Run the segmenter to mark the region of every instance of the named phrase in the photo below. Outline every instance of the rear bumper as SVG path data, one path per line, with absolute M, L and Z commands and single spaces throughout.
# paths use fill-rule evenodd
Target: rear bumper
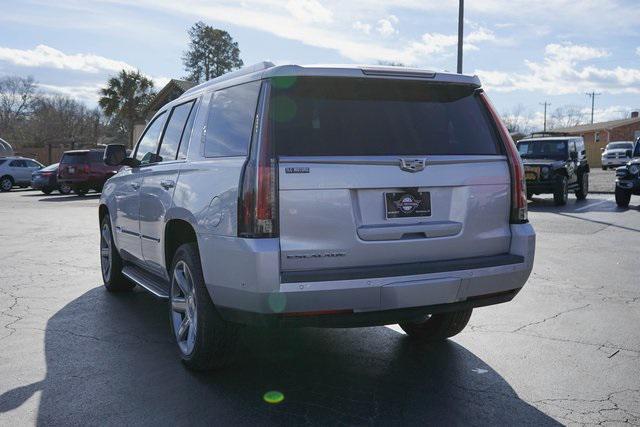
M 426 314 L 495 304 L 511 300 L 524 285 L 532 269 L 535 251 L 535 233 L 530 224 L 511 225 L 512 239 L 509 253 L 496 256 L 414 264 L 396 265 L 381 267 L 324 270 L 320 272 L 290 272 L 280 275 L 277 268 L 279 264 L 277 239 L 274 239 L 275 253 L 269 250 L 269 239 L 260 242 L 235 239 L 236 250 L 249 245 L 261 245 L 241 254 L 236 252 L 237 261 L 220 252 L 221 246 L 216 244 L 216 238 L 199 240 L 202 258 L 209 252 L 222 255 L 216 266 L 203 262 L 205 281 L 214 302 L 225 319 L 242 323 L 293 326 L 320 326 L 341 327 L 389 324 L 421 317 Z M 230 286 L 234 281 L 240 285 Z M 235 270 L 236 262 L 240 268 Z
M 556 184 L 554 180 L 549 180 L 547 181 L 527 181 L 526 186 L 527 192 L 536 193 L 553 193 L 555 185 Z

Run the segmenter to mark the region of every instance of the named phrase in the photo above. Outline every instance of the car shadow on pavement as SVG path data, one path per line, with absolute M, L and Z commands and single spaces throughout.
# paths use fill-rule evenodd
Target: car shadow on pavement
M 59 196 L 57 197 L 45 196 L 39 199 L 39 201 L 44 202 L 67 202 L 92 200 L 96 200 L 100 198 L 100 193 L 92 193 L 84 196 L 73 195 Z
M 166 305 L 141 291 L 122 294 L 109 294 L 100 287 L 91 290 L 67 305 L 48 320 L 45 336 L 46 376 L 42 381 L 17 387 L 0 396 L 0 414 L 17 408 L 36 392 L 41 391 L 37 424 L 119 424 L 182 425 L 349 424 L 512 424 L 557 425 L 556 421 L 522 400 L 502 377 L 478 357 L 453 341 L 432 345 L 415 345 L 404 335 L 385 327 L 354 329 L 244 329 L 235 363 L 224 370 L 210 373 L 192 373 L 180 363 L 170 332 Z M 278 390 L 285 395 L 283 403 L 273 405 L 263 401 L 264 392 Z

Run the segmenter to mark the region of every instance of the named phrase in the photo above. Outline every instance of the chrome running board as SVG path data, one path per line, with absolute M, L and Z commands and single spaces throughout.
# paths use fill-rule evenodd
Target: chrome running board
M 169 299 L 169 284 L 165 281 L 158 277 L 145 271 L 138 267 L 131 265 L 125 265 L 122 270 L 122 274 L 129 279 L 155 296 L 162 299 Z

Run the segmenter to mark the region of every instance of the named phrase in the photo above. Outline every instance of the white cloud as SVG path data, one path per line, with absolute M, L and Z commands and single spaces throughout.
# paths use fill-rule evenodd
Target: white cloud
M 392 15 L 389 17 L 378 20 L 376 30 L 384 37 L 388 37 L 397 33 L 399 31 L 394 27 L 394 23 L 398 22 L 397 18 Z
M 289 0 L 287 3 L 287 8 L 293 17 L 303 22 L 308 23 L 314 22 L 319 23 L 330 23 L 333 19 L 333 15 L 332 11 L 324 6 L 316 0 Z
M 619 66 L 614 68 L 601 68 L 591 65 L 582 65 L 581 62 L 608 56 L 607 50 L 566 43 L 568 44 L 550 44 L 546 46 L 544 59 L 540 62 L 526 60 L 525 65 L 528 69 L 528 73 L 508 73 L 503 71 L 487 70 L 477 70 L 476 72 L 481 78 L 485 86 L 493 90 L 504 92 L 508 92 L 516 90 L 539 91 L 549 95 L 578 94 L 593 90 L 614 94 L 625 93 L 631 93 L 640 94 L 640 68 L 624 68 Z
M 640 47 L 637 47 L 635 52 L 636 54 L 636 55 L 640 56 Z
M 361 21 L 355 21 L 352 26 L 353 29 L 363 32 L 365 34 L 369 35 L 371 31 L 371 25 L 366 23 L 362 23 Z
M 99 90 L 103 87 L 100 84 L 72 86 L 65 86 L 45 84 L 38 84 L 38 87 L 46 93 L 66 96 L 72 98 L 90 105 L 97 105 L 99 97 Z
M 0 47 L 0 61 L 6 61 L 18 66 L 31 67 L 38 67 L 73 70 L 93 73 L 97 73 L 101 71 L 119 71 L 123 69 L 130 70 L 135 68 L 125 62 L 107 58 L 102 56 L 91 54 L 66 54 L 61 51 L 46 45 L 41 44 L 32 49 L 21 50 L 4 47 Z

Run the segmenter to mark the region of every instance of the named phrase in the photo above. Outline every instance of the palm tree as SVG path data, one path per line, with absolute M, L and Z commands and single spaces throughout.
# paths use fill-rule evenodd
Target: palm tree
M 99 91 L 101 97 L 98 102 L 104 113 L 108 118 L 116 117 L 121 120 L 126 125 L 129 136 L 130 147 L 133 148 L 133 130 L 135 122 L 143 118 L 145 109 L 154 94 L 153 87 L 153 82 L 138 71 L 130 71 L 122 70 L 118 75 L 109 79 L 106 87 Z

